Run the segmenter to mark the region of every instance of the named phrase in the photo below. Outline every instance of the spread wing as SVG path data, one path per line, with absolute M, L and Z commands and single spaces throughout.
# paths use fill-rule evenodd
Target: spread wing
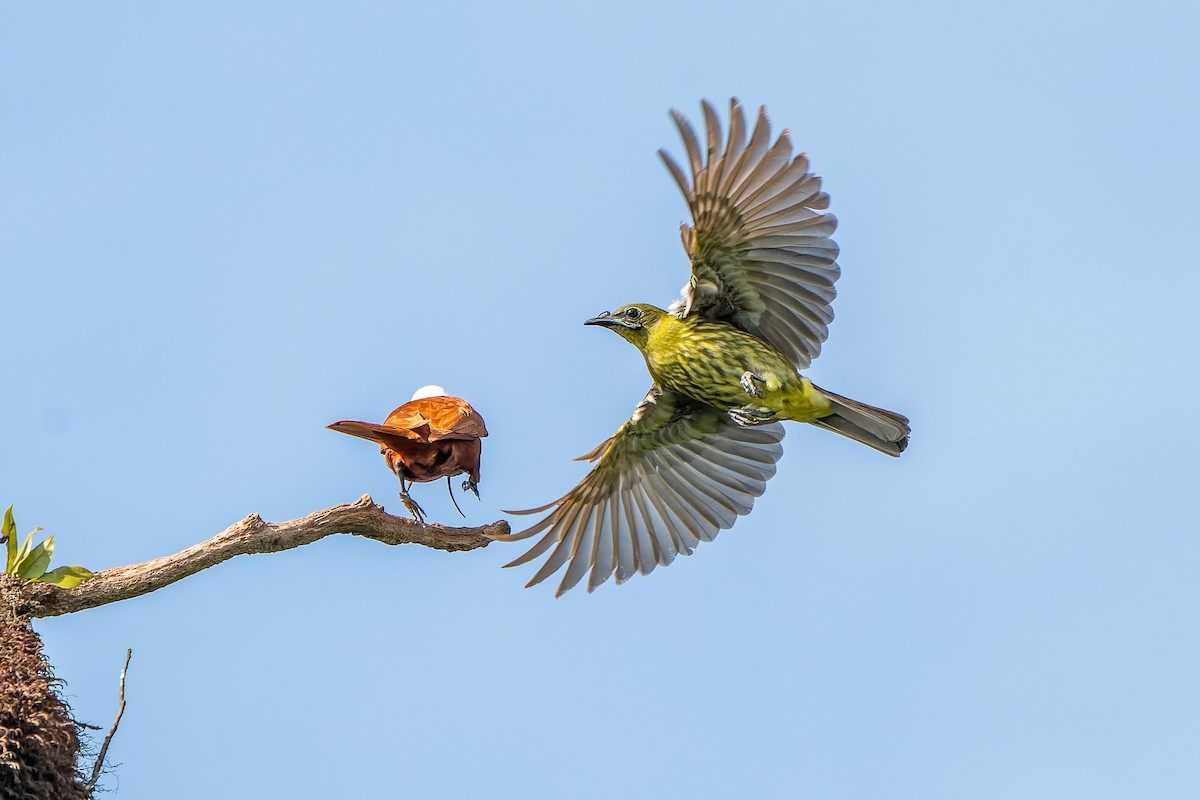
M 703 151 L 688 120 L 677 111 L 670 112 L 686 146 L 691 177 L 664 151 L 658 151 L 686 198 L 695 225 L 682 227 L 683 244 L 692 264 L 692 277 L 672 310 L 682 316 L 693 315 L 728 322 L 773 344 L 797 369 L 807 368 L 827 337 L 838 275 L 838 245 L 830 238 L 838 223 L 832 214 L 820 212 L 828 208 L 829 196 L 821 190 L 821 178 L 808 172 L 809 161 L 803 152 L 794 158 L 786 128 L 772 146 L 765 108 L 761 108 L 749 140 L 741 106 L 736 99 L 731 101 L 729 138 L 724 146 L 717 114 L 707 101 L 702 102 L 709 146 Z
M 701 541 L 711 541 L 721 529 L 731 528 L 738 516 L 749 513 L 755 498 L 761 495 L 782 454 L 783 425 L 777 423 L 755 427 L 739 427 L 723 412 L 695 402 L 674 393 L 653 388 L 615 435 L 582 458 L 598 462 L 582 482 L 560 499 L 537 509 L 506 513 L 533 514 L 549 510 L 549 515 L 527 530 L 505 538 L 517 540 L 545 534 L 529 551 L 506 566 L 518 566 L 551 551 L 550 555 L 528 585 L 535 585 L 565 566 L 566 571 L 556 594 L 572 589 L 589 571 L 588 590 L 593 590 L 615 573 L 620 584 L 636 573 L 649 574 L 657 565 L 668 566 L 677 555 L 689 555 Z

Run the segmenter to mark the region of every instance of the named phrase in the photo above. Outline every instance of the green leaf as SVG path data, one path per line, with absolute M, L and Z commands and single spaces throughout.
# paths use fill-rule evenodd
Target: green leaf
M 35 580 L 51 584 L 64 588 L 73 588 L 93 577 L 93 573 L 83 567 L 71 565 L 59 567 L 46 573 Z
M 16 528 L 13 516 L 13 507 L 11 504 L 4 513 L 2 527 L 0 527 L 0 533 L 5 539 L 7 548 L 6 573 L 11 572 L 15 564 L 17 551 L 16 534 Z
M 24 560 L 28 555 L 30 551 L 34 535 L 39 532 L 42 528 L 35 528 L 27 537 L 22 546 L 18 549 L 13 571 L 14 575 Z
M 54 547 L 54 536 L 52 535 L 31 550 L 16 565 L 16 575 L 23 580 L 30 581 L 35 580 L 44 575 L 50 563 Z M 31 539 L 33 534 L 29 534 Z

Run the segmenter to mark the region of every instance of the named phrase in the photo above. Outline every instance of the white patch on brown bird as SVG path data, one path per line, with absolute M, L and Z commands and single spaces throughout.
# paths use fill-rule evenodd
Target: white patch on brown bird
M 420 388 L 413 394 L 411 400 L 415 400 L 433 397 L 447 396 L 446 390 L 440 386 L 436 385 L 428 385 Z

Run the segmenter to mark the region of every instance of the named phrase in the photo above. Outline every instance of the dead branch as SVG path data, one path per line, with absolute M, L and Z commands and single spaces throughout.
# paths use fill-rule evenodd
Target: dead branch
M 127 655 L 120 675 L 119 688 L 119 705 L 116 717 L 109 731 L 104 740 L 94 765 L 90 778 L 84 786 L 88 794 L 93 792 L 101 774 L 103 764 L 112 740 L 116 732 L 126 707 L 125 690 L 126 676 L 132 653 L 131 648 L 127 648 Z
M 511 531 L 506 521 L 500 521 L 478 528 L 450 528 L 390 515 L 367 494 L 355 502 L 316 512 L 302 519 L 276 523 L 265 522 L 258 514 L 252 514 L 211 539 L 172 555 L 137 564 L 101 571 L 90 580 L 73 589 L 65 589 L 42 583 L 29 584 L 23 587 L 21 613 L 35 618 L 61 615 L 99 606 L 151 592 L 239 555 L 279 552 L 312 543 L 332 534 L 347 533 L 365 537 L 390 545 L 415 544 L 447 551 L 463 551 L 481 548 Z

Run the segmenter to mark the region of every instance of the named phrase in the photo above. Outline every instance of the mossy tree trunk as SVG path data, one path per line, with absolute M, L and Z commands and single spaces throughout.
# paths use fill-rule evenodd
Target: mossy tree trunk
M 4 800 L 72 800 L 91 797 L 78 767 L 80 751 L 80 729 L 59 693 L 60 685 L 42 652 L 42 643 L 27 617 L 17 613 L 19 601 L 17 581 L 7 576 L 0 576 L 0 736 L 0 797 Z

